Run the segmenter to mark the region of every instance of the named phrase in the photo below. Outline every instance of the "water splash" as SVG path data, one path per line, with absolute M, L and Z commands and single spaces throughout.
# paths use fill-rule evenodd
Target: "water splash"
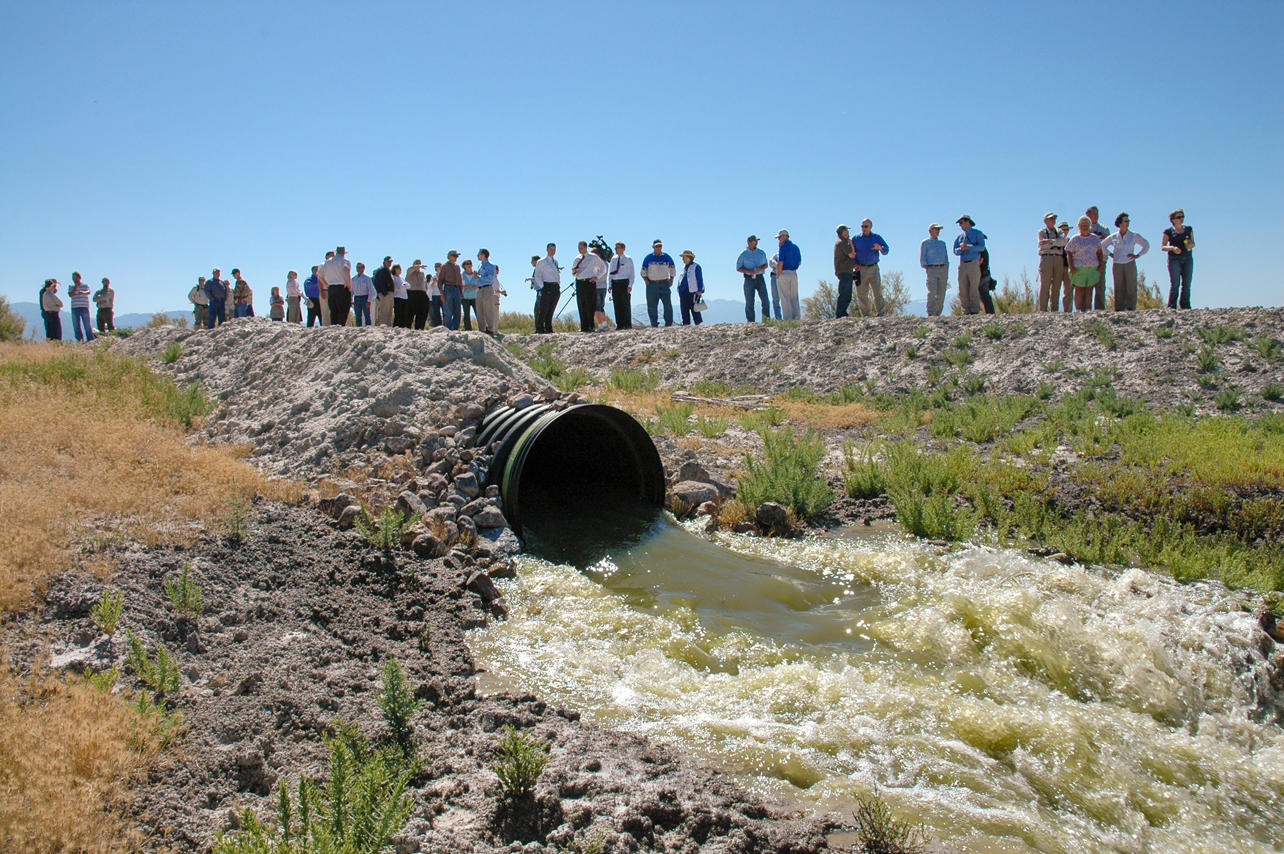
M 766 794 L 803 800 L 818 810 L 843 810 L 876 788 L 901 817 L 924 819 L 935 833 L 969 850 L 1026 851 L 1273 850 L 1284 822 L 1284 730 L 1263 721 L 1281 714 L 1277 698 L 1257 692 L 1265 667 L 1258 630 L 1238 595 L 1210 582 L 1183 586 L 1139 570 L 1109 572 L 1032 558 L 1020 552 L 974 547 L 946 554 L 898 538 L 779 541 L 724 534 L 695 548 L 691 533 L 661 528 L 632 549 L 604 558 L 586 571 L 525 557 L 508 588 L 511 618 L 473 634 L 478 662 L 504 679 L 583 713 L 588 720 L 657 737 L 711 760 Z

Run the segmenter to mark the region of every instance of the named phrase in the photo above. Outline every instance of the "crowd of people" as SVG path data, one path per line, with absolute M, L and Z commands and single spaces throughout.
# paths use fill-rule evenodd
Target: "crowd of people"
M 417 258 L 405 270 L 388 255 L 371 276 L 359 261 L 354 276 L 345 246 L 338 246 L 302 280 L 291 269 L 284 286 L 272 286 L 268 303 L 271 320 L 312 326 L 379 325 L 419 329 L 443 326 L 498 334 L 499 297 L 506 294 L 488 249 L 478 249 L 475 262 L 452 249 L 430 268 Z M 657 238 L 638 268 L 621 241 L 612 248 L 601 238 L 581 242 L 569 270 L 582 332 L 610 330 L 605 303 L 613 302 L 615 328 L 633 328 L 631 297 L 636 279 L 644 285 L 648 324 L 670 326 L 675 322 L 672 295 L 676 287 L 681 324 L 701 325 L 706 308 L 704 272 L 690 249 L 680 252 L 681 269 Z M 1127 212 L 1116 215 L 1113 233 L 1099 222 L 1099 209 L 1092 205 L 1077 221 L 1077 234 L 1053 212 L 1047 212 L 1036 238 L 1039 262 L 1038 311 L 1092 311 L 1106 308 L 1106 260 L 1111 262 L 1115 311 L 1136 310 L 1138 279 L 1136 261 L 1150 250 L 1150 241 L 1132 230 Z M 957 260 L 957 295 L 964 314 L 994 313 L 986 236 L 966 213 L 956 220 L 960 232 L 949 247 L 940 237 L 942 226 L 934 221 L 920 245 L 919 262 L 926 275 L 927 315 L 940 316 L 946 303 L 951 253 Z M 769 258 L 751 233 L 734 267 L 743 278 L 746 322 L 756 322 L 759 303 L 763 320 L 801 318 L 798 272 L 803 256 L 785 228 L 776 232 L 778 250 Z M 887 310 L 878 262 L 891 250 L 867 217 L 854 237 L 847 225 L 838 225 L 833 257 L 837 281 L 835 315 L 848 317 L 854 300 L 860 316 L 879 316 Z M 197 326 L 213 328 L 231 318 L 254 316 L 253 290 L 237 268 L 226 281 L 217 267 L 188 291 Z M 1181 209 L 1172 211 L 1159 248 L 1168 256 L 1169 308 L 1189 309 L 1195 239 Z M 557 261 L 557 244 L 549 243 L 543 256 L 533 254 L 528 282 L 535 293 L 533 310 L 535 333 L 551 334 L 562 293 L 563 266 Z M 107 277 L 95 293 L 76 271 L 68 288 L 75 340 L 92 341 L 96 336 L 88 318 L 91 301 L 96 307 L 98 333 L 114 330 L 114 292 Z M 39 298 L 48 340 L 62 340 L 57 279 L 46 279 Z

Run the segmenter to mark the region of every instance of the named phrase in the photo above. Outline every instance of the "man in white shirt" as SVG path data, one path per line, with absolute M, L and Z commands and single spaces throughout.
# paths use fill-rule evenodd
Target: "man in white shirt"
M 346 326 L 352 303 L 351 289 L 352 285 L 350 263 L 346 258 L 346 248 L 341 245 L 336 247 L 334 256 L 326 260 L 319 271 L 318 276 L 322 285 L 326 289 L 331 325 Z
M 552 320 L 561 293 L 560 284 L 560 268 L 555 261 L 556 243 L 548 243 L 546 256 L 537 262 L 533 272 L 532 283 L 539 293 L 535 318 L 535 333 L 540 334 L 549 334 L 553 333 Z
M 616 329 L 632 329 L 630 299 L 635 273 L 634 261 L 625 254 L 626 245 L 622 242 L 615 242 L 615 254 L 608 266 L 608 278 L 611 288 L 614 307 Z
M 354 323 L 358 327 L 372 325 L 371 320 L 370 302 L 375 293 L 372 278 L 365 273 L 365 263 L 357 262 L 357 275 L 351 278 L 350 293 L 351 291 Z
M 590 252 L 587 241 L 579 241 L 579 254 L 572 266 L 572 273 L 575 278 L 576 300 L 581 332 L 594 332 L 594 314 L 596 310 L 596 292 L 599 279 L 604 278 L 607 272 L 605 263 L 597 256 Z

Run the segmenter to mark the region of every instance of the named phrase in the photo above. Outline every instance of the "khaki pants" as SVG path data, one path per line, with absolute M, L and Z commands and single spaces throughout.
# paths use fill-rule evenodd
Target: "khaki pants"
M 1123 263 L 1114 263 L 1112 268 L 1114 288 L 1114 311 L 1135 311 L 1137 306 L 1138 273 L 1135 260 Z
M 320 310 L 321 326 L 327 327 L 332 325 L 331 320 L 327 292 L 323 292 L 319 300 Z
M 374 318 L 374 325 L 383 326 L 392 326 L 393 322 L 395 305 L 393 293 L 376 295 Z
M 856 287 L 857 302 L 863 316 L 872 316 L 876 313 L 879 317 L 883 314 L 885 305 L 881 285 L 881 277 L 878 264 L 871 265 L 858 265 L 861 279 Z M 871 309 L 869 296 L 871 287 L 874 294 L 873 313 Z
M 1093 310 L 1104 310 L 1106 306 L 1105 295 L 1105 280 L 1106 269 L 1104 260 L 1098 268 L 1099 275 L 1097 284 L 1094 291 Z
M 1072 302 L 1066 262 L 1064 254 L 1040 256 L 1039 268 L 1040 286 L 1038 305 L 1038 311 L 1058 311 L 1062 287 L 1065 287 L 1067 302 L 1067 312 Z
M 959 298 L 965 314 L 978 314 L 981 309 L 980 293 L 979 289 L 981 279 L 980 258 L 970 261 L 960 261 L 958 274 L 959 290 Z
M 948 265 L 943 264 L 926 266 L 927 304 L 928 316 L 940 316 L 943 310 L 946 292 L 948 287 Z
M 787 270 L 779 273 L 777 277 L 779 295 L 781 300 L 782 316 L 783 320 L 797 319 L 801 317 L 799 304 L 797 271 Z
M 497 320 L 497 309 L 495 299 L 495 288 L 491 286 L 479 288 L 475 302 L 475 306 L 477 317 L 477 326 L 479 331 L 493 334 L 496 330 Z

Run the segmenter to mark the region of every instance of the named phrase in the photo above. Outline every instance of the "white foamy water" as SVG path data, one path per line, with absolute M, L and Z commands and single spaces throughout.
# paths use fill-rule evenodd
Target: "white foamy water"
M 1239 595 L 1214 584 L 1179 585 L 1138 569 L 1117 573 L 1031 558 L 1020 552 L 974 547 L 944 555 L 902 539 L 773 541 L 722 533 L 717 540 L 754 571 L 738 576 L 734 559 L 716 571 L 690 565 L 709 548 L 681 529 L 669 529 L 641 549 L 599 564 L 587 573 L 531 558 L 521 559 L 518 578 L 506 584 L 512 615 L 471 636 L 478 663 L 505 681 L 582 712 L 586 720 L 655 737 L 739 775 L 751 788 L 828 810 L 847 810 L 855 797 L 878 791 L 900 817 L 923 819 L 937 836 L 968 851 L 1279 851 L 1284 820 L 1284 731 L 1273 723 L 1278 701 L 1266 691 L 1259 631 Z M 804 640 L 794 641 L 781 630 L 781 606 L 796 613 Z M 773 564 L 780 570 L 773 584 L 761 580 Z

